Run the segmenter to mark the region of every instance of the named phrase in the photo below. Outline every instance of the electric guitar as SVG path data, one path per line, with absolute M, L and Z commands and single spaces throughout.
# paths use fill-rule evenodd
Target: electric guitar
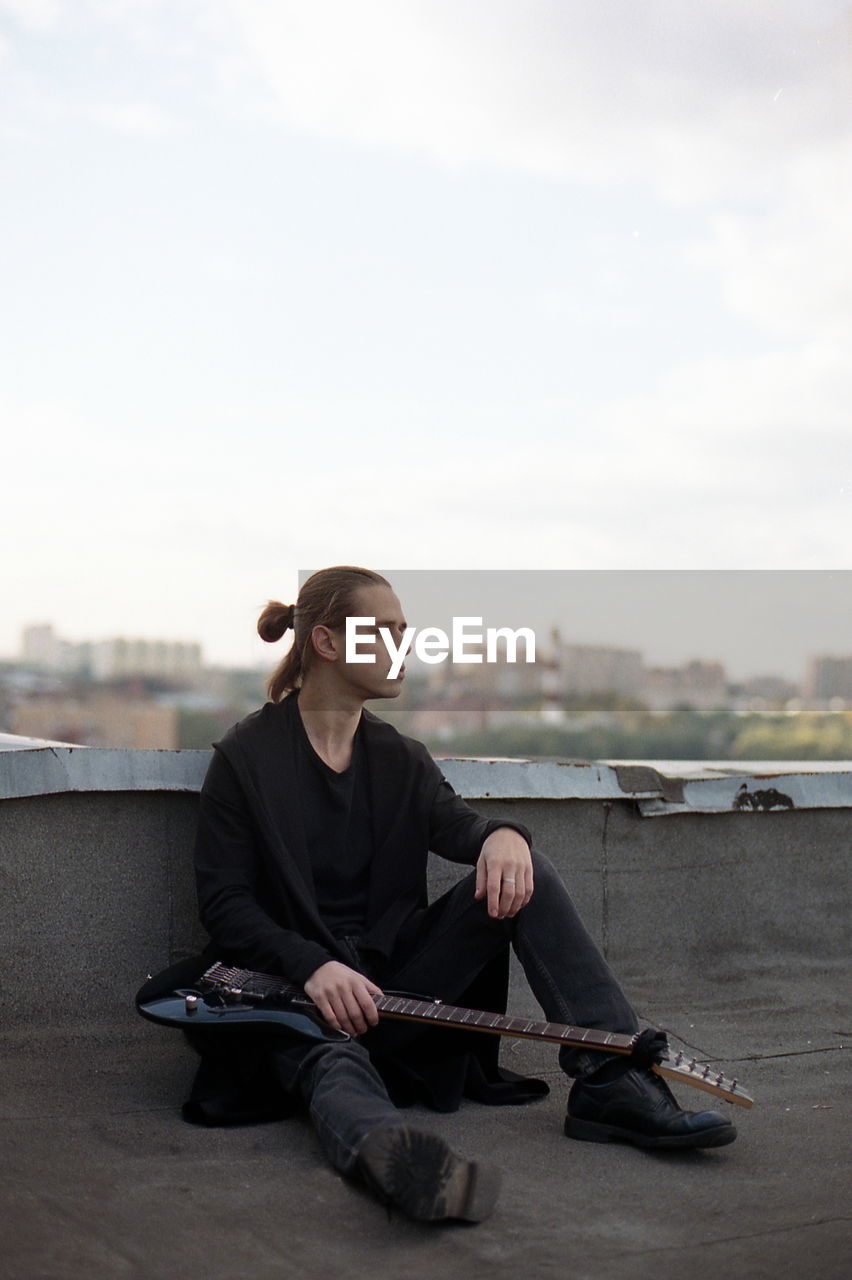
M 304 991 L 274 976 L 217 963 L 206 970 L 192 987 L 183 987 L 150 999 L 137 999 L 137 1009 L 146 1019 L 178 1027 L 236 1025 L 250 1023 L 277 1023 L 304 1037 L 329 1041 L 349 1040 L 349 1035 L 326 1024 Z M 513 1037 L 531 1039 L 623 1055 L 631 1055 L 639 1037 L 451 1006 L 438 1001 L 387 993 L 375 1001 L 380 1016 Z M 729 1079 L 709 1066 L 680 1051 L 673 1053 L 666 1048 L 660 1061 L 650 1064 L 654 1072 L 714 1094 L 745 1108 L 753 1107 L 753 1100 L 736 1079 Z

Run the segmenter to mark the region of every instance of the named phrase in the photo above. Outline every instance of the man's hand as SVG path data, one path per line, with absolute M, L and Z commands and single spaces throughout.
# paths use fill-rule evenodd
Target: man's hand
M 323 1019 L 333 1028 L 344 1031 L 351 1036 L 359 1036 L 380 1020 L 374 999 L 383 995 L 381 989 L 359 972 L 339 962 L 329 961 L 315 970 L 304 984 L 305 993 L 314 1003 Z
M 514 917 L 529 901 L 533 891 L 533 866 L 529 848 L 525 839 L 515 829 L 503 827 L 493 831 L 484 842 L 476 866 L 476 880 L 475 899 L 487 896 L 489 917 L 497 919 Z

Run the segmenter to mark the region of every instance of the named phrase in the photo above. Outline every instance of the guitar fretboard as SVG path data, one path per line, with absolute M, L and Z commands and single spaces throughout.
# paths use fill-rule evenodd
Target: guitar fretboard
M 438 1002 L 429 1002 L 389 994 L 376 1000 L 378 1010 L 387 1016 L 417 1020 L 429 1020 L 441 1025 L 467 1028 L 520 1038 L 531 1038 L 576 1046 L 585 1045 L 599 1049 L 608 1048 L 614 1051 L 630 1052 L 634 1042 L 634 1037 L 617 1033 L 532 1020 L 526 1018 L 451 1006 Z

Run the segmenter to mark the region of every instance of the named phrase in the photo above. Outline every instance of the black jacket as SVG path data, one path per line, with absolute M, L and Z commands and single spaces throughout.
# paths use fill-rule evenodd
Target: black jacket
M 195 850 L 196 875 L 201 921 L 224 957 L 252 968 L 281 975 L 301 986 L 320 965 L 333 958 L 350 963 L 318 914 L 296 782 L 297 696 L 291 693 L 282 703 L 269 703 L 237 724 L 217 744 L 202 790 Z M 454 792 L 425 747 L 364 709 L 362 730 L 369 771 L 375 850 L 371 869 L 365 947 L 388 956 L 402 924 L 427 901 L 426 867 L 429 850 L 453 861 L 474 865 L 486 836 L 501 826 L 513 826 L 530 842 L 530 832 L 522 825 L 483 818 Z
M 212 940 L 206 954 L 303 984 L 316 968 L 332 958 L 351 963 L 318 914 L 299 801 L 296 760 L 299 727 L 296 693 L 277 703 L 268 703 L 230 729 L 217 744 L 202 790 L 194 854 L 201 919 Z M 425 747 L 364 709 L 362 727 L 368 767 L 375 851 L 371 867 L 365 948 L 388 957 L 402 925 L 427 904 L 426 862 L 430 850 L 455 862 L 474 865 L 486 836 L 501 826 L 512 826 L 530 842 L 529 831 L 519 823 L 484 819 L 454 792 Z M 455 1110 L 463 1094 L 488 1103 L 520 1103 L 547 1093 L 547 1085 L 498 1069 L 498 1039 L 467 1032 L 426 1028 L 411 1059 L 375 1060 L 395 1101 L 403 1106 L 417 1099 L 441 1110 Z M 220 1040 L 193 1038 L 203 1060 L 184 1114 L 188 1120 L 216 1124 L 271 1118 L 287 1113 L 293 1103 L 278 1096 L 263 1057 L 231 1036 L 224 1051 Z M 508 981 L 508 953 L 490 964 L 460 1003 L 504 1012 Z

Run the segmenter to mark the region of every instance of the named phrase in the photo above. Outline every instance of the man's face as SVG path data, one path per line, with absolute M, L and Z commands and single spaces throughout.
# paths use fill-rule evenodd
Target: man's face
M 394 647 L 399 647 L 407 625 L 400 602 L 391 588 L 380 584 L 371 584 L 360 588 L 356 591 L 352 616 L 374 618 L 375 626 L 359 625 L 357 654 L 376 659 L 369 662 L 347 662 L 345 628 L 335 632 L 335 646 L 339 654 L 337 669 L 341 679 L 363 696 L 374 698 L 395 698 L 401 691 L 405 669 L 404 663 L 397 678 L 388 678 L 392 659 L 378 628 L 385 627 L 390 633 Z

